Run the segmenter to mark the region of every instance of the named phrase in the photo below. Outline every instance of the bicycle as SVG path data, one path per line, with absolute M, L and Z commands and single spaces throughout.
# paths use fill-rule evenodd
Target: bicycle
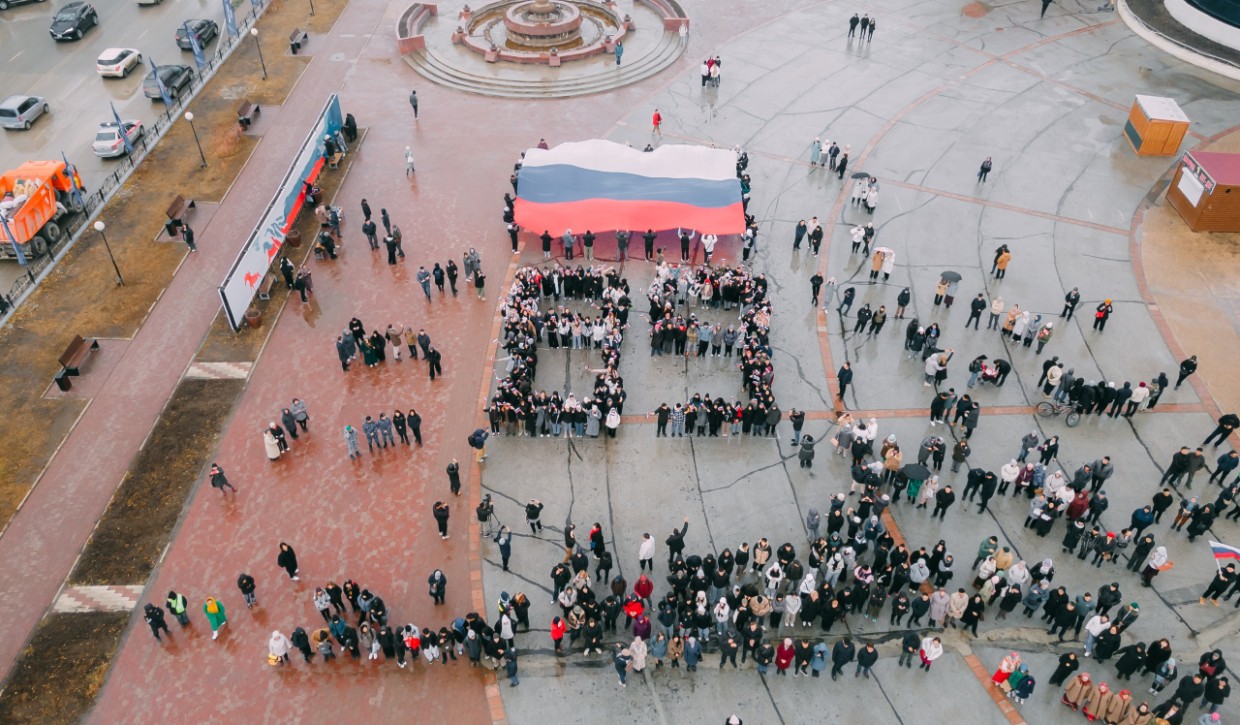
M 1034 407 L 1039 416 L 1047 418 L 1056 417 L 1066 412 L 1067 414 L 1065 421 L 1069 427 L 1075 427 L 1079 422 L 1081 417 L 1081 413 L 1078 406 L 1073 403 L 1060 403 L 1053 401 L 1041 401 Z

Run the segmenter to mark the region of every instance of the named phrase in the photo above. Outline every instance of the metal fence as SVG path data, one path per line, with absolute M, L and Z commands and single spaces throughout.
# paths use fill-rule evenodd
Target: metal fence
M 146 134 L 134 142 L 134 152 L 120 159 L 111 174 L 103 178 L 95 190 L 83 194 L 84 206 L 82 211 L 62 219 L 63 242 L 40 258 L 30 260 L 25 274 L 13 283 L 7 295 L 0 295 L 0 326 L 6 324 L 12 313 L 50 272 L 89 228 L 89 224 L 98 216 L 103 207 L 114 195 L 174 123 L 182 118 L 182 112 L 213 77 L 221 65 L 249 35 L 249 30 L 268 7 L 267 1 L 263 0 L 259 5 L 251 4 L 252 12 L 244 18 L 237 17 L 238 36 L 233 37 L 222 27 L 214 54 L 206 58 L 206 64 L 201 70 L 197 69 L 192 80 L 155 121 L 147 126 Z

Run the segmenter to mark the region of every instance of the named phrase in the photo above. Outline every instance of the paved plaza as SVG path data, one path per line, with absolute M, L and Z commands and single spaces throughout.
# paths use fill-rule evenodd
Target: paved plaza
M 906 359 L 902 343 L 909 318 L 942 326 L 940 347 L 955 349 L 946 385 L 964 391 L 968 362 L 981 353 L 1013 362 L 1007 385 L 970 391 L 983 408 L 968 465 L 996 471 L 1018 453 L 1022 435 L 1062 436 L 1058 465 L 1066 472 L 1108 454 L 1116 464 L 1103 523 L 1117 532 L 1149 497 L 1178 446 L 1198 444 L 1240 399 L 1222 352 L 1236 347 L 1234 276 L 1193 315 L 1164 316 L 1147 280 L 1156 274 L 1171 295 L 1190 294 L 1200 257 L 1147 236 L 1138 221 L 1166 210 L 1160 194 L 1176 159 L 1135 156 L 1121 134 L 1134 93 L 1174 96 L 1194 123 L 1185 147 L 1236 144 L 1238 84 L 1198 69 L 1148 46 L 1094 0 L 1063 0 L 1038 19 L 1038 2 L 968 5 L 916 2 L 682 3 L 694 23 L 683 57 L 658 75 L 597 96 L 544 101 L 485 98 L 433 86 L 394 55 L 393 26 L 404 4 L 352 0 L 329 36 L 315 39 L 307 72 L 276 120 L 242 177 L 197 238 L 203 252 L 186 261 L 142 333 L 176 341 L 150 350 L 166 374 L 186 368 L 215 308 L 214 291 L 325 94 L 334 91 L 367 132 L 336 198 L 347 214 L 340 260 L 314 263 L 315 297 L 306 305 L 293 297 L 278 318 L 215 456 L 241 492 L 226 499 L 199 487 L 142 601 L 161 602 L 168 589 L 189 592 L 195 624 L 162 645 L 151 638 L 137 611 L 90 721 L 335 722 L 406 717 L 467 723 L 722 722 L 735 712 L 748 723 L 835 722 L 1072 722 L 1048 678 L 1065 646 L 1020 614 L 983 623 L 977 640 L 954 629 L 942 634 L 947 654 L 927 673 L 894 665 L 902 630 L 854 617 L 831 631 L 877 643 L 881 655 L 872 679 L 759 677 L 751 664 L 721 672 L 713 649 L 697 673 L 651 667 L 620 690 L 609 657 L 555 656 L 548 634 L 555 607 L 548 573 L 564 556 L 562 528 L 601 522 L 619 574 L 634 582 L 641 534 L 655 538 L 655 597 L 666 593 L 666 536 L 687 517 L 686 553 L 714 553 L 762 538 L 807 552 L 804 516 L 849 485 L 847 460 L 831 455 L 837 368 L 847 360 L 856 374 L 843 402 L 898 439 L 909 463 L 922 437 L 955 433 L 929 426 L 922 362 Z M 486 463 L 475 466 L 464 437 L 486 423 L 481 404 L 505 372 L 495 308 L 518 266 L 547 265 L 532 234 L 514 256 L 499 218 L 514 160 L 543 137 L 551 144 L 600 137 L 631 145 L 684 143 L 746 148 L 760 237 L 751 270 L 770 281 L 776 398 L 786 417 L 776 438 L 656 438 L 651 411 L 699 393 L 745 400 L 735 359 L 650 357 L 645 293 L 654 265 L 618 259 L 610 234 L 601 235 L 597 254 L 629 281 L 634 302 L 619 368 L 629 395 L 616 439 L 491 438 Z M 1114 580 L 1142 612 L 1124 643 L 1169 637 L 1184 675 L 1215 645 L 1234 658 L 1240 611 L 1196 602 L 1215 569 L 1209 546 L 1160 525 L 1151 528 L 1176 565 L 1147 590 L 1122 565 L 1100 570 L 1060 553 L 1061 524 L 1045 539 L 1022 527 L 1029 501 L 997 496 L 986 513 L 959 501 L 941 522 L 899 501 L 889 520 L 912 549 L 944 541 L 957 560 L 951 589 L 968 585 L 977 544 L 992 533 L 1030 564 L 1053 556 L 1058 584 L 1074 595 Z M 501 591 L 530 596 L 532 630 L 518 635 L 521 687 L 469 666 L 339 661 L 273 668 L 265 660 L 270 632 L 319 627 L 313 588 L 349 577 L 385 598 L 393 623 L 438 628 L 473 610 L 492 620 Z M 1147 381 L 1195 352 L 1202 370 L 1151 412 L 1131 419 L 1089 416 L 1077 428 L 1032 415 L 1043 359 L 1055 354 L 1085 380 Z M 370 329 L 394 322 L 426 330 L 443 353 L 444 377 L 430 382 L 423 362 L 393 362 L 341 372 L 333 340 L 354 315 Z M 84 502 L 62 521 L 65 550 L 31 566 L 1 638 L 15 655 L 94 522 Z M 969 303 L 979 292 L 1054 320 L 1056 333 L 1041 356 L 991 332 L 965 330 Z M 340 428 L 370 415 L 413 407 L 423 416 L 424 446 L 348 459 Z M 476 247 L 489 281 L 482 301 L 469 288 L 427 303 L 414 278 L 418 266 L 459 258 Z M 541 347 L 535 389 L 588 394 L 599 354 Z M 875 175 L 882 191 L 873 216 L 847 201 L 852 182 L 808 163 L 815 136 L 850 147 L 849 171 Z M 1011 650 L 1022 652 L 1039 684 L 1020 710 L 1000 708 L 979 678 Z M 309 405 L 310 431 L 283 461 L 267 461 L 259 432 L 296 396 Z M 362 198 L 402 227 L 407 259 L 395 268 L 367 248 L 359 230 Z M 897 260 L 889 280 L 870 281 L 870 259 L 850 253 L 850 228 L 871 221 Z M 481 536 L 472 510 L 482 493 L 494 496 L 497 516 L 515 532 L 511 572 L 502 571 L 496 545 Z M 850 317 L 810 305 L 810 277 L 816 270 L 857 292 Z M 905 320 L 891 319 L 878 335 L 853 334 L 856 310 L 864 304 L 893 308 L 903 287 L 913 294 Z M 786 415 L 793 406 L 809 412 L 805 431 L 821 441 L 813 469 L 799 468 Z M 38 495 L 71 494 L 85 459 L 55 461 Z M 828 232 L 820 257 L 792 247 L 795 222 L 817 216 Z M 89 461 L 110 474 L 142 444 L 135 429 Z M 222 597 L 230 618 L 219 640 L 212 642 L 200 607 L 205 596 Z M 847 20 L 856 11 L 880 18 L 872 42 L 846 41 Z M 946 269 L 963 276 L 953 308 L 933 306 L 935 284 Z M 290 581 L 274 562 L 281 540 L 299 551 L 302 581 Z M 697 64 L 714 53 L 724 59 L 720 88 L 702 88 Z M 259 606 L 247 612 L 234 584 L 241 570 L 257 578 Z M 446 606 L 434 607 L 423 584 L 436 567 L 448 576 Z M 531 535 L 522 508 L 531 497 L 546 503 L 542 536 Z M 451 504 L 450 539 L 437 537 L 430 505 L 441 498 Z M 1003 243 L 1014 253 L 1005 280 L 990 276 L 992 251 Z M 453 499 L 443 470 L 454 457 L 461 461 L 466 493 Z M 120 406 L 129 390 L 118 369 L 99 396 Z M 1090 329 L 1095 305 L 1113 299 L 1115 313 L 1102 334 Z M 1076 318 L 1060 320 L 1063 295 L 1076 286 L 1083 296 Z M 1237 544 L 1237 523 L 1221 520 L 1206 538 Z M 739 263 L 739 241 L 720 240 L 715 263 Z M 1147 676 L 1129 684 L 1136 700 L 1156 705 L 1171 695 L 1149 696 Z M 708 308 L 700 317 L 727 325 L 737 313 Z M 98 448 L 79 428 L 67 451 Z M 1142 245 L 1158 245 L 1158 270 L 1147 270 Z M 413 146 L 418 172 L 405 178 L 404 146 Z M 416 124 L 405 98 L 415 86 L 422 103 Z M 1113 662 L 1083 668 L 1113 682 Z M 662 139 L 649 133 L 654 108 L 664 117 Z M 960 491 L 966 478 L 943 467 L 942 479 Z M 460 8 L 439 5 L 442 33 Z M 975 176 L 987 155 L 995 166 L 984 185 Z M 1240 719 L 1234 699 L 1222 709 L 1224 723 Z M 1214 499 L 1202 474 L 1193 493 Z

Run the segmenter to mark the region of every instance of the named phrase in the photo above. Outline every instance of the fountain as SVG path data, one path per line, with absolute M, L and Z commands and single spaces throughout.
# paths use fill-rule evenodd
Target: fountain
M 553 48 L 570 48 L 581 44 L 582 12 L 576 5 L 560 0 L 529 0 L 509 7 L 504 14 L 503 21 L 508 43 L 513 46 L 541 50 L 549 50 Z
M 485 56 L 488 62 L 502 61 L 559 65 L 561 61 L 576 60 L 612 51 L 615 42 L 620 41 L 628 30 L 623 17 L 610 5 L 590 0 L 500 0 L 472 10 L 453 36 L 453 42 L 461 44 Z

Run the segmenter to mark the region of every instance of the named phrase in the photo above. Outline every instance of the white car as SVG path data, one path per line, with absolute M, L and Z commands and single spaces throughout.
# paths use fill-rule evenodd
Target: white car
M 130 48 L 109 48 L 101 53 L 97 60 L 97 71 L 100 76 L 109 77 L 125 77 L 136 67 L 140 66 L 142 62 L 142 55 L 138 50 Z
M 126 154 L 125 144 L 121 136 L 121 130 L 115 122 L 105 122 L 100 124 L 92 146 L 93 152 L 98 156 L 104 158 L 110 158 L 122 156 Z M 145 130 L 141 121 L 137 120 L 125 120 L 123 124 L 125 133 L 131 145 L 135 144 L 144 134 Z

